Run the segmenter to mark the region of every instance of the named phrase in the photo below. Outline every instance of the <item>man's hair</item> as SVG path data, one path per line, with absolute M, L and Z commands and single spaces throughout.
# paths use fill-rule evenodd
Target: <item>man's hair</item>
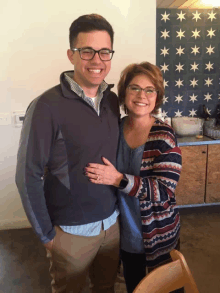
M 113 47 L 114 33 L 114 32 L 112 27 L 108 21 L 103 17 L 101 15 L 95 14 L 86 14 L 88 15 L 83 15 L 76 19 L 71 25 L 69 29 L 69 36 L 70 48 L 75 45 L 77 38 L 78 34 L 81 32 L 102 31 L 106 31 L 109 35 L 111 39 L 111 43 Z
M 162 103 L 164 94 L 164 91 L 163 78 L 161 70 L 156 66 L 148 62 L 144 62 L 140 63 L 132 64 L 128 66 L 122 71 L 118 85 L 118 92 L 119 102 L 124 108 L 125 113 L 127 113 L 127 109 L 125 105 L 125 102 L 126 90 L 133 78 L 139 75 L 145 75 L 152 83 L 155 87 L 156 90 L 158 91 L 157 96 L 155 107 L 152 113 L 156 114 L 158 109 Z

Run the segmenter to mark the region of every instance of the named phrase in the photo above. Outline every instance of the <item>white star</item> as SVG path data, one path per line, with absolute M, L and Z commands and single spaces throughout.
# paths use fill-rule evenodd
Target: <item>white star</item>
M 206 68 L 204 69 L 208 69 L 210 71 L 212 69 L 213 69 L 214 62 L 212 65 L 210 62 L 210 60 L 208 64 L 204 64 L 206 65 Z
M 164 105 L 167 101 L 168 103 L 168 97 L 165 97 L 165 94 L 163 97 L 163 103 Z
M 215 35 L 215 31 L 217 30 L 212 30 L 212 27 L 211 29 L 206 31 L 208 32 L 207 36 L 210 36 L 211 39 L 213 35 L 214 37 Z
M 191 84 L 189 85 L 194 87 L 193 88 L 197 85 L 198 86 L 197 82 L 199 81 L 197 79 L 196 81 L 194 77 L 193 80 L 190 80 Z
M 212 12 L 214 11 L 210 12 L 212 13 L 208 13 L 209 15 L 208 19 L 211 19 L 211 23 L 213 19 L 216 19 L 215 15 L 217 14 Z
M 178 65 L 174 65 L 177 67 L 175 71 L 179 71 L 179 74 L 181 70 L 185 70 L 183 68 L 184 64 L 180 64 L 180 61 Z
M 181 23 L 184 18 L 185 20 L 185 16 L 183 16 L 187 13 L 182 13 L 182 9 L 180 13 L 177 13 L 178 16 L 177 21 L 179 18 Z
M 194 92 L 192 96 L 190 96 L 190 101 L 194 103 L 196 100 L 197 102 L 197 94 L 195 97 Z
M 182 36 L 183 37 L 185 37 L 184 33 L 186 32 L 184 31 L 182 31 L 180 27 L 180 31 L 176 31 L 177 35 L 176 37 L 179 37 L 181 41 Z
M 205 84 L 203 85 L 207 85 L 209 88 L 209 85 L 214 85 L 212 83 L 213 79 L 211 79 L 208 77 L 207 81 L 205 78 Z
M 170 14 L 166 14 L 166 10 L 165 13 L 160 15 L 162 16 L 161 20 L 165 20 L 164 21 L 166 24 L 166 20 L 170 20 L 169 17 Z
M 180 54 L 178 55 L 181 56 L 181 54 L 186 54 L 184 52 L 185 48 L 182 48 L 180 45 L 179 48 L 176 48 L 177 52 L 176 54 Z
M 195 31 L 192 31 L 193 35 L 191 36 L 196 38 L 195 39 L 198 37 L 200 37 L 199 33 L 201 32 L 196 30 L 198 29 L 196 27 Z
M 161 31 L 161 35 L 162 33 L 161 38 L 163 37 L 166 41 L 167 36 L 168 37 L 170 37 L 169 34 L 170 31 L 166 31 L 166 29 L 163 31 Z
M 190 114 L 188 115 L 194 117 L 196 114 L 197 110 L 195 110 L 192 108 L 191 112 L 189 109 Z
M 180 78 L 176 81 L 175 79 L 176 85 L 174 86 L 178 86 L 179 89 L 182 85 L 183 87 L 183 80 L 180 80 Z
M 161 67 L 161 72 L 162 70 L 165 74 L 165 72 L 170 70 L 168 69 L 169 65 L 166 65 L 164 62 L 164 65 L 160 65 Z
M 164 119 L 166 117 L 168 112 L 164 112 L 166 111 L 164 109 L 161 114 L 163 117 Z
M 203 99 L 206 100 L 208 102 L 210 100 L 212 100 L 211 96 L 213 95 L 208 93 L 210 92 L 208 92 L 205 96 L 204 94 L 205 98 Z
M 181 101 L 184 101 L 182 100 L 183 96 L 179 96 L 181 95 L 179 93 L 178 96 L 175 96 L 176 100 L 175 98 L 175 103 L 177 101 L 179 105 L 180 100 Z
M 169 52 L 169 47 L 167 50 L 165 46 L 164 45 L 164 49 L 159 49 L 161 50 L 161 54 L 159 55 L 164 55 L 164 57 L 167 55 L 169 55 L 168 50 Z
M 192 51 L 191 54 L 193 54 L 193 52 L 196 56 L 196 53 L 201 53 L 199 51 L 200 47 L 197 47 L 196 44 L 194 48 L 192 47 L 191 46 Z
M 170 81 L 166 81 L 165 78 L 163 82 L 164 88 L 167 87 L 168 87 L 168 82 Z
M 207 52 L 210 56 L 213 52 L 214 54 L 214 51 L 215 47 L 211 47 L 211 45 L 208 47 L 206 47 L 207 51 L 206 54 Z
M 201 19 L 200 16 L 201 13 L 197 13 L 199 12 L 197 10 L 196 13 L 191 13 L 193 14 L 193 18 L 191 18 L 196 20 L 196 23 L 198 19 Z
M 199 64 L 196 64 L 194 61 L 194 64 L 189 64 L 191 65 L 191 69 L 189 70 L 193 70 L 195 73 L 196 70 L 200 70 L 198 68 Z
M 179 108 L 176 113 L 175 111 L 175 117 L 181 117 L 182 115 L 182 111 L 179 111 Z

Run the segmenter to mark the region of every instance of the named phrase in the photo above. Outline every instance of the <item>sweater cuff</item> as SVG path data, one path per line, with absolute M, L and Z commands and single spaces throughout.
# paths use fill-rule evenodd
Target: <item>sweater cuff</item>
M 50 233 L 49 232 L 47 236 L 42 236 L 41 239 L 40 239 L 43 244 L 45 244 L 49 242 L 54 239 L 54 238 L 56 234 L 56 233 L 54 226 L 52 230 Z

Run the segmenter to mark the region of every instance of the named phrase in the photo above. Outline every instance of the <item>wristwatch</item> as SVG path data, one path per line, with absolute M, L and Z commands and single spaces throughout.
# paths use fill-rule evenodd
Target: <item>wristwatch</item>
M 118 190 L 119 189 L 124 189 L 127 185 L 129 181 L 128 180 L 125 174 L 123 174 L 123 177 L 119 184 Z

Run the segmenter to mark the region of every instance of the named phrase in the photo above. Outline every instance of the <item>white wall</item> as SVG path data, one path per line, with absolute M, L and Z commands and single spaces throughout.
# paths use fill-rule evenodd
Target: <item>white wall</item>
M 60 1 L 44 0 L 33 1 L 27 0 L 2 1 L 0 15 L 0 51 L 0 62 L 1 66 L 0 77 L 0 113 L 7 113 L 19 110 L 25 111 L 30 101 L 47 89 L 59 83 L 60 72 L 72 69 L 72 65 L 68 60 L 66 54 L 68 47 L 68 31 L 72 21 L 81 15 L 91 13 L 98 13 L 105 17 L 112 25 L 115 32 L 114 50 L 116 51 L 112 61 L 112 69 L 106 79 L 107 82 L 117 84 L 120 73 L 124 67 L 133 62 L 149 61 L 156 64 L 156 1 L 136 0 L 83 0 L 79 1 L 67 0 Z M 6 126 L 0 126 L 0 135 L 1 139 L 0 148 L 0 229 L 16 228 L 29 226 L 20 199 L 14 180 L 15 174 L 16 158 L 21 128 L 15 128 L 11 125 Z

